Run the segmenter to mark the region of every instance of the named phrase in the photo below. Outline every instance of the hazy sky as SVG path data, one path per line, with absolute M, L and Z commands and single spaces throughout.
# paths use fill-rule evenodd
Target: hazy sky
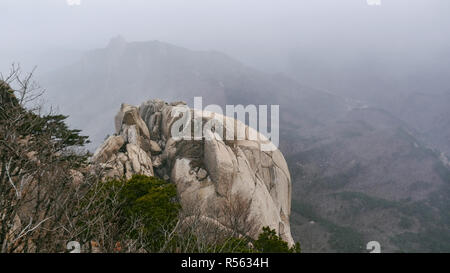
M 369 6 L 366 0 L 81 0 L 80 6 L 69 6 L 66 0 L 0 0 L 0 25 L 2 29 L 2 42 L 0 46 L 0 58 L 14 57 L 13 51 L 27 52 L 31 55 L 35 50 L 62 49 L 82 50 L 105 46 L 110 38 L 121 33 L 128 41 L 141 40 L 159 40 L 195 49 L 212 49 L 225 52 L 251 64 L 268 67 L 273 64 L 274 68 L 288 57 L 287 51 L 300 49 L 309 50 L 314 49 L 331 51 L 338 50 L 344 54 L 368 54 L 372 51 L 407 51 L 414 54 L 430 50 L 435 51 L 448 48 L 450 44 L 450 0 L 381 0 L 381 6 Z
M 12 62 L 19 62 L 28 71 L 31 66 L 38 65 L 38 73 L 44 74 L 50 70 L 74 62 L 83 52 L 91 49 L 105 47 L 110 39 L 119 34 L 129 41 L 159 40 L 196 50 L 214 50 L 224 52 L 254 67 L 271 72 L 283 72 L 301 83 L 356 99 L 389 102 L 392 97 L 379 94 L 396 94 L 400 91 L 441 92 L 450 88 L 450 0 L 381 0 L 381 6 L 369 6 L 366 0 L 81 0 L 80 6 L 69 6 L 66 0 L 0 0 L 0 21 L 2 41 L 0 45 L 0 72 L 4 72 Z

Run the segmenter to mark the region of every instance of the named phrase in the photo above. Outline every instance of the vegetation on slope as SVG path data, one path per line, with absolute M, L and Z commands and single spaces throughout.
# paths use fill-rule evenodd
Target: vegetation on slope
M 31 82 L 31 74 L 22 81 L 19 70 L 13 70 L 7 81 L 19 85 L 18 90 L 13 90 L 8 83 L 0 80 L 0 252 L 67 252 L 66 245 L 70 240 L 79 243 L 81 252 L 277 252 L 300 252 L 299 244 L 291 248 L 275 232 L 266 226 L 256 240 L 244 234 L 208 223 L 202 223 L 201 215 L 196 214 L 195 208 L 182 208 L 179 202 L 175 184 L 155 177 L 135 175 L 129 180 L 124 179 L 103 181 L 102 171 L 91 165 L 87 161 L 89 154 L 80 150 L 88 141 L 87 137 L 80 135 L 80 131 L 69 129 L 65 122 L 67 116 L 50 114 L 41 116 L 39 108 L 28 109 L 25 105 L 39 97 L 30 90 Z M 224 215 L 230 219 L 233 219 L 233 215 Z M 246 228 L 235 227 L 241 230 L 250 230 Z

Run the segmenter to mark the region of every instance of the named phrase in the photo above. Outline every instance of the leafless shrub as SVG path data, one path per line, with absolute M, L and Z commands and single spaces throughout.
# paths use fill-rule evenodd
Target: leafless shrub
M 185 202 L 176 223 L 161 223 L 160 230 L 164 241 L 156 243 L 154 239 L 145 234 L 143 219 L 138 215 L 131 219 L 123 219 L 122 214 L 122 201 L 119 197 L 120 187 L 105 188 L 102 170 L 86 164 L 86 156 L 73 148 L 84 144 L 85 138 L 77 135 L 78 131 L 72 131 L 64 127 L 63 116 L 41 116 L 38 102 L 32 109 L 25 107 L 36 102 L 43 92 L 32 80 L 32 73 L 23 76 L 18 66 L 13 66 L 10 73 L 6 76 L 0 75 L 0 162 L 0 252 L 67 252 L 66 245 L 68 241 L 79 241 L 83 252 L 144 252 L 155 251 L 154 245 L 158 246 L 157 252 L 223 252 L 227 242 L 237 237 L 254 237 L 256 222 L 250 211 L 251 201 L 238 194 L 228 194 L 213 211 L 204 211 L 198 206 L 200 200 Z M 14 91 L 9 86 L 15 86 Z
M 76 191 L 70 170 L 79 168 L 82 163 L 82 157 L 70 150 L 68 144 L 73 140 L 76 146 L 76 137 L 64 134 L 59 122 L 64 116 L 50 116 L 42 117 L 32 109 L 25 109 L 24 105 L 35 101 L 41 96 L 42 92 L 32 81 L 32 72 L 21 78 L 20 67 L 14 65 L 9 75 L 5 77 L 1 75 L 0 88 L 0 196 L 0 252 L 53 252 L 59 250 L 53 243 L 63 239 L 58 236 L 67 208 L 71 206 L 73 191 Z M 76 132 L 65 130 L 67 134 Z M 63 137 L 75 137 L 68 140 Z M 9 86 L 16 86 L 15 91 Z M 80 143 L 85 139 L 80 137 Z
M 243 236 L 254 237 L 257 235 L 258 229 L 257 222 L 255 218 L 251 213 L 251 199 L 244 197 L 240 192 L 233 194 L 229 194 L 223 200 L 219 207 L 219 218 L 222 219 L 225 224 L 232 232 L 231 236 Z

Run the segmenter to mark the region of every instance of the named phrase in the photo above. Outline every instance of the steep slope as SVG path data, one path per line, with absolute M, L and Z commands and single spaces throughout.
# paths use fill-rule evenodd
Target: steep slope
M 388 110 L 393 113 L 401 119 L 408 123 L 411 127 L 416 129 L 418 133 L 418 137 L 434 148 L 446 153 L 446 155 L 450 155 L 450 97 L 450 89 L 446 92 L 417 92 L 403 93 L 397 96 L 396 100 L 391 100 L 383 104 L 383 108 Z
M 329 251 L 360 252 L 365 250 L 365 243 L 374 240 L 380 242 L 383 251 L 391 252 L 404 251 L 448 251 L 450 246 L 449 218 L 447 213 L 450 203 L 450 174 L 447 163 L 439 158 L 438 154 L 416 139 L 402 122 L 392 118 L 382 111 L 368 108 L 349 112 L 347 116 L 327 126 L 325 130 L 308 136 L 308 146 L 298 138 L 283 142 L 287 145 L 281 149 L 290 152 L 286 154 L 291 169 L 293 181 L 292 231 L 303 244 L 303 249 L 316 252 Z
M 303 242 L 303 251 L 365 251 L 365 245 L 368 241 L 379 240 L 384 251 L 443 251 L 450 247 L 448 237 L 450 232 L 447 209 L 450 203 L 448 168 L 437 154 L 416 138 L 418 133 L 390 113 L 369 107 L 357 101 L 350 100 L 304 86 L 282 75 L 269 75 L 247 67 L 223 54 L 212 52 L 197 52 L 158 42 L 127 43 L 121 39 L 114 39 L 107 48 L 90 52 L 79 62 L 48 76 L 44 84 L 64 112 L 70 114 L 74 124 L 93 137 L 94 144 L 98 145 L 107 133 L 113 132 L 113 124 L 110 120 L 117 106 L 123 101 L 134 104 L 156 97 L 166 100 L 184 100 L 191 103 L 194 96 L 202 96 L 205 104 L 280 104 L 280 149 L 286 157 L 292 174 L 293 196 L 293 213 L 291 223 L 294 239 Z M 65 90 L 59 96 L 55 90 Z

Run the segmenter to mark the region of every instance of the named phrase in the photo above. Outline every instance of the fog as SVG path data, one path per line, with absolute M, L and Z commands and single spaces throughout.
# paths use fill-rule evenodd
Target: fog
M 39 65 L 40 60 L 36 55 L 43 57 L 51 56 L 50 52 L 69 52 L 68 56 L 97 47 L 104 47 L 111 37 L 121 34 L 129 41 L 150 40 L 159 40 L 198 50 L 215 50 L 227 53 L 246 63 L 271 72 L 285 72 L 292 52 L 296 52 L 311 58 L 315 55 L 326 56 L 333 53 L 352 59 L 384 54 L 407 54 L 415 58 L 424 58 L 430 54 L 437 54 L 449 48 L 450 4 L 447 0 L 382 0 L 381 6 L 369 6 L 365 0 L 276 0 L 154 0 L 150 1 L 136 0 L 81 0 L 81 5 L 69 6 L 65 0 L 1 0 L 0 5 L 3 42 L 0 46 L 2 71 L 7 63 L 20 61 L 24 65 Z
M 202 96 L 204 104 L 280 105 L 280 149 L 287 163 L 292 181 L 292 201 L 291 230 L 295 240 L 300 240 L 304 252 L 361 252 L 369 241 L 378 240 L 385 252 L 450 252 L 449 208 L 450 204 L 450 0 L 379 0 L 382 5 L 368 5 L 377 0 L 81 0 L 80 5 L 68 5 L 78 0 L 0 0 L 0 20 L 2 42 L 0 46 L 0 72 L 6 74 L 11 63 L 19 63 L 25 72 L 37 67 L 34 79 L 48 89 L 41 104 L 70 117 L 66 120 L 70 127 L 79 129 L 93 141 L 86 147 L 93 152 L 105 141 L 105 136 L 123 134 L 124 128 L 113 119 L 122 103 L 138 105 L 151 99 L 192 102 L 194 97 Z M 172 148 L 157 129 L 150 132 L 163 154 L 147 150 L 156 164 L 151 163 L 162 178 L 174 166 L 163 162 Z M 163 122 L 159 111 L 146 120 L 148 126 Z M 260 174 L 272 176 L 275 168 Z M 202 158 L 201 149 L 193 148 Z M 129 136 L 122 141 L 132 143 Z
M 6 72 L 11 63 L 20 63 L 24 71 L 29 71 L 37 65 L 36 78 L 38 82 L 48 74 L 79 60 L 85 52 L 106 46 L 111 38 L 121 34 L 128 42 L 157 40 L 190 49 L 222 52 L 254 68 L 271 73 L 283 73 L 301 84 L 344 97 L 361 100 L 366 104 L 384 108 L 403 118 L 403 113 L 397 113 L 403 106 L 396 102 L 405 100 L 400 94 L 413 92 L 435 94 L 449 91 L 450 81 L 450 2 L 446 0 L 381 0 L 381 5 L 369 5 L 367 0 L 188 0 L 81 0 L 79 5 L 69 5 L 67 0 L 2 0 L 0 4 L 2 33 L 2 42 L 0 46 L 0 71 Z M 434 117 L 441 117 L 444 113 L 437 113 Z

